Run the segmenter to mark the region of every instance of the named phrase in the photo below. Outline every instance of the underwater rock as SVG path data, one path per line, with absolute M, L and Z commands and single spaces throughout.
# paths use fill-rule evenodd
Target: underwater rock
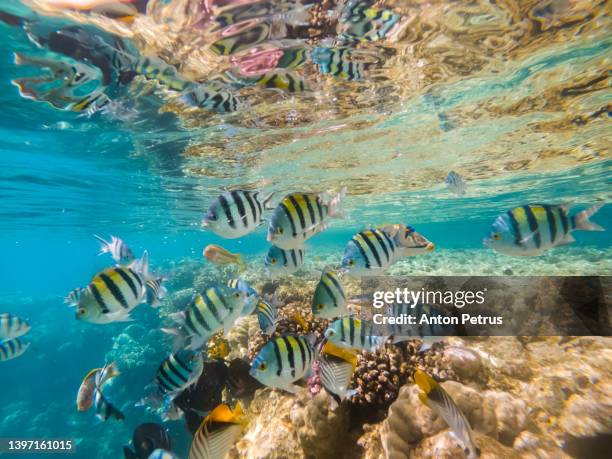
M 341 438 L 347 434 L 349 421 L 347 407 L 342 405 L 332 412 L 330 405 L 329 397 L 322 393 L 312 398 L 306 389 L 295 396 L 275 390 L 264 389 L 257 391 L 248 411 L 252 416 L 244 436 L 237 444 L 238 457 L 252 459 L 264 457 L 268 459 L 309 458 L 337 458 L 345 448 Z
M 449 368 L 462 380 L 471 380 L 475 381 L 483 379 L 481 373 L 483 369 L 480 356 L 475 352 L 466 348 L 454 346 L 447 346 L 443 351 L 444 361 L 447 362 Z
M 526 402 L 506 392 L 496 391 L 487 391 L 484 395 L 483 411 L 491 410 L 494 414 L 495 424 L 497 437 L 501 443 L 511 447 L 515 438 L 527 425 L 529 411 Z
M 259 329 L 259 324 L 255 315 L 249 316 L 238 319 L 227 335 L 227 340 L 229 345 L 230 351 L 227 359 L 240 358 L 244 358 L 248 356 L 250 337 L 255 335 Z

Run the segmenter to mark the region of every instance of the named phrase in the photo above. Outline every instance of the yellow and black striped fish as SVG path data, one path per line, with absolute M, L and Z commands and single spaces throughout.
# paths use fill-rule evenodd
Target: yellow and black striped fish
M 328 341 L 337 346 L 345 349 L 364 350 L 371 351 L 383 345 L 388 338 L 380 335 L 372 324 L 364 320 L 350 316 L 338 319 L 333 322 L 326 331 L 325 336 Z
M 10 313 L 2 313 L 0 316 L 0 340 L 11 339 L 17 338 L 25 334 L 30 331 L 31 327 L 26 321 L 15 315 Z
M 240 404 L 238 403 L 233 412 L 228 405 L 223 404 L 216 407 L 202 422 L 200 426 L 194 435 L 189 453 L 189 459 L 223 459 L 240 436 L 243 429 L 246 424 L 246 418 L 244 413 Z
M 307 62 L 309 58 L 309 52 L 308 48 L 301 46 L 291 47 L 282 49 L 283 55 L 279 59 L 277 63 L 277 68 L 295 69 L 301 66 Z
M 570 217 L 568 213 L 568 208 L 564 206 L 543 204 L 530 204 L 517 207 L 499 216 L 493 224 L 491 233 L 483 242 L 490 247 L 501 253 L 517 256 L 536 256 L 551 248 L 575 242 L 570 232 L 577 230 L 596 231 L 604 231 L 602 227 L 590 221 L 589 218 L 601 208 L 603 204 L 595 205 Z
M 0 361 L 7 361 L 18 357 L 22 355 L 30 347 L 30 343 L 23 342 L 20 338 L 15 338 L 0 342 Z
M 305 336 L 291 335 L 284 335 L 268 342 L 260 351 L 252 363 L 250 373 L 253 377 L 266 386 L 282 389 L 295 394 L 300 388 L 293 383 L 309 374 L 315 357 L 315 351 L 310 341 Z
M 347 304 L 345 290 L 341 280 L 335 272 L 330 270 L 325 270 L 322 274 L 319 282 L 315 290 L 312 302 L 312 312 L 314 316 L 326 319 L 343 316 L 348 312 L 346 308 Z
M 284 250 L 302 248 L 305 241 L 314 235 L 324 230 L 327 226 L 326 221 L 328 217 L 341 217 L 340 204 L 346 193 L 346 188 L 342 188 L 338 194 L 330 199 L 328 193 L 321 194 L 296 192 L 285 196 L 275 209 L 271 218 L 268 230 L 267 241 Z
M 278 312 L 276 307 L 265 301 L 261 300 L 257 303 L 257 316 L 261 331 L 265 334 L 269 336 L 273 334 L 276 328 L 277 323 L 278 319 Z
M 388 267 L 398 260 L 399 246 L 395 238 L 390 237 L 386 232 L 380 229 L 369 229 L 357 233 L 348 243 L 343 256 L 342 263 L 342 267 L 352 274 L 356 275 L 375 274 Z
M 193 84 L 191 81 L 180 75 L 177 69 L 173 66 L 156 57 L 140 57 L 134 66 L 135 72 L 150 80 L 155 80 L 165 85 L 171 89 L 178 91 L 183 91 Z
M 145 283 L 148 279 L 148 255 L 146 251 L 141 260 L 137 260 L 129 266 L 118 266 L 106 269 L 95 276 L 87 287 L 82 291 L 78 300 L 76 317 L 80 320 L 98 324 L 104 324 L 113 322 L 130 320 L 129 313 L 139 304 L 145 301 L 146 291 Z
M 347 4 L 340 19 L 340 27 L 341 31 L 339 38 L 351 41 L 370 42 L 377 41 L 383 39 L 400 20 L 401 16 L 389 10 L 382 8 L 377 8 L 372 6 L 373 2 L 361 0 L 351 0 Z
M 161 363 L 156 376 L 155 381 L 161 394 L 173 396 L 181 392 L 199 379 L 203 369 L 203 358 L 201 352 L 187 349 L 182 349 L 170 355 Z
M 188 87 L 181 96 L 180 100 L 184 103 L 190 106 L 203 108 L 218 112 L 223 112 L 227 113 L 236 111 L 244 106 L 244 102 L 229 89 L 205 83 L 201 84 L 193 84 Z
M 255 79 L 254 83 L 261 86 L 272 89 L 279 89 L 283 91 L 292 93 L 308 91 L 307 83 L 301 78 L 290 72 L 284 71 L 276 71 L 267 73 Z
M 273 277 L 289 275 L 294 273 L 300 270 L 304 263 L 304 250 L 300 248 L 296 249 L 282 249 L 272 244 L 265 258 L 264 263 L 268 271 L 268 274 Z
M 222 329 L 227 333 L 235 321 L 241 314 L 247 301 L 253 301 L 246 293 L 223 285 L 209 287 L 196 297 L 184 311 L 171 315 L 172 318 L 180 324 L 180 329 L 165 329 L 164 331 L 191 339 L 189 348 L 194 349 L 199 348 L 215 334 Z

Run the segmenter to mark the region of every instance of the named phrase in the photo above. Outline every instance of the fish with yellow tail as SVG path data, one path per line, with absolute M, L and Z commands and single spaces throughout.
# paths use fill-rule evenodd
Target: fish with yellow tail
M 194 435 L 189 453 L 189 459 L 223 459 L 239 438 L 247 422 L 245 414 L 239 402 L 233 410 L 227 404 L 222 404 L 218 406 L 204 419 Z
M 432 378 L 427 374 L 420 370 L 416 370 L 414 377 L 415 382 L 422 391 L 419 395 L 419 399 L 439 416 L 442 417 L 452 430 L 453 434 L 463 445 L 465 455 L 467 459 L 477 459 L 480 455 L 480 451 L 474 442 L 472 429 L 468 421 L 465 416 L 448 393 Z
M 133 262 L 128 266 L 118 266 L 106 269 L 95 275 L 89 285 L 79 293 L 78 298 L 76 319 L 96 324 L 106 324 L 119 321 L 131 321 L 129 314 L 136 306 L 146 301 L 147 288 L 146 284 L 151 278 L 148 269 L 148 254 L 145 250 L 142 258 Z
M 277 247 L 286 250 L 303 248 L 305 241 L 326 229 L 328 217 L 341 217 L 340 205 L 346 194 L 346 186 L 338 194 L 332 197 L 329 192 L 318 194 L 297 192 L 286 195 L 275 209 L 272 215 L 269 226 L 267 240 Z
M 344 399 L 351 398 L 357 391 L 349 389 L 351 382 L 357 363 L 357 356 L 356 351 L 340 348 L 329 342 L 327 342 L 324 346 L 318 360 L 317 358 L 319 376 L 321 383 L 332 398 L 332 409 L 335 409 Z
M 260 351 L 251 364 L 250 375 L 266 386 L 281 389 L 291 393 L 296 393 L 301 389 L 295 382 L 305 377 L 311 372 L 312 364 L 315 358 L 315 352 L 311 340 L 305 336 L 293 335 L 283 335 L 268 342 Z
M 86 411 L 90 409 L 94 400 L 94 394 L 96 386 L 96 379 L 99 379 L 100 385 L 102 385 L 120 374 L 118 370 L 115 361 L 106 365 L 102 368 L 96 368 L 90 371 L 84 378 L 78 390 L 76 403 L 78 411 Z
M 245 264 L 240 254 L 235 254 L 229 251 L 218 245 L 214 244 L 209 244 L 203 251 L 203 256 L 209 261 L 215 264 L 222 265 L 236 264 L 240 266 L 244 266 Z
M 552 248 L 569 244 L 575 241 L 570 233 L 577 230 L 592 231 L 605 231 L 602 227 L 595 223 L 590 221 L 590 217 L 600 210 L 603 204 L 597 204 L 570 216 L 568 207 L 560 205 L 538 204 L 530 204 L 514 208 L 497 217 L 488 236 L 482 241 L 485 245 L 503 254 L 514 256 L 537 256 Z
M 371 228 L 358 233 L 347 243 L 342 260 L 342 266 L 345 272 L 353 276 L 370 276 L 379 274 L 404 257 L 429 253 L 435 249 L 435 245 L 409 226 L 401 224 L 387 225 L 380 228 Z

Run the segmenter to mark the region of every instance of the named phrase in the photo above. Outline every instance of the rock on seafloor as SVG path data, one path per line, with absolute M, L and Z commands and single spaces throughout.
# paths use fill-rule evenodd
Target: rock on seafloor
M 348 410 L 344 404 L 335 410 L 331 410 L 329 397 L 324 392 L 312 397 L 306 388 L 295 396 L 278 390 L 263 389 L 256 392 L 254 399 L 249 408 L 250 421 L 243 437 L 237 444 L 233 453 L 235 458 L 255 459 L 260 458 L 278 459 L 301 458 L 336 458 L 348 446 L 340 440 L 348 434 L 349 423 Z

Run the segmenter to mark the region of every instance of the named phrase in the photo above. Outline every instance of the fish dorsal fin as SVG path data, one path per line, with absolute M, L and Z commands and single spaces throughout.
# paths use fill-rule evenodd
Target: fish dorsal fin
M 326 354 L 331 355 L 338 358 L 343 360 L 351 364 L 353 371 L 356 367 L 357 363 L 357 352 L 353 350 L 344 349 L 339 347 L 328 341 L 325 344 L 322 351 Z
M 87 375 L 83 378 L 82 383 L 83 383 L 88 379 L 94 375 L 97 371 L 101 371 L 103 369 L 101 368 L 94 368 L 96 369 L 92 369 L 89 373 L 88 371 Z

